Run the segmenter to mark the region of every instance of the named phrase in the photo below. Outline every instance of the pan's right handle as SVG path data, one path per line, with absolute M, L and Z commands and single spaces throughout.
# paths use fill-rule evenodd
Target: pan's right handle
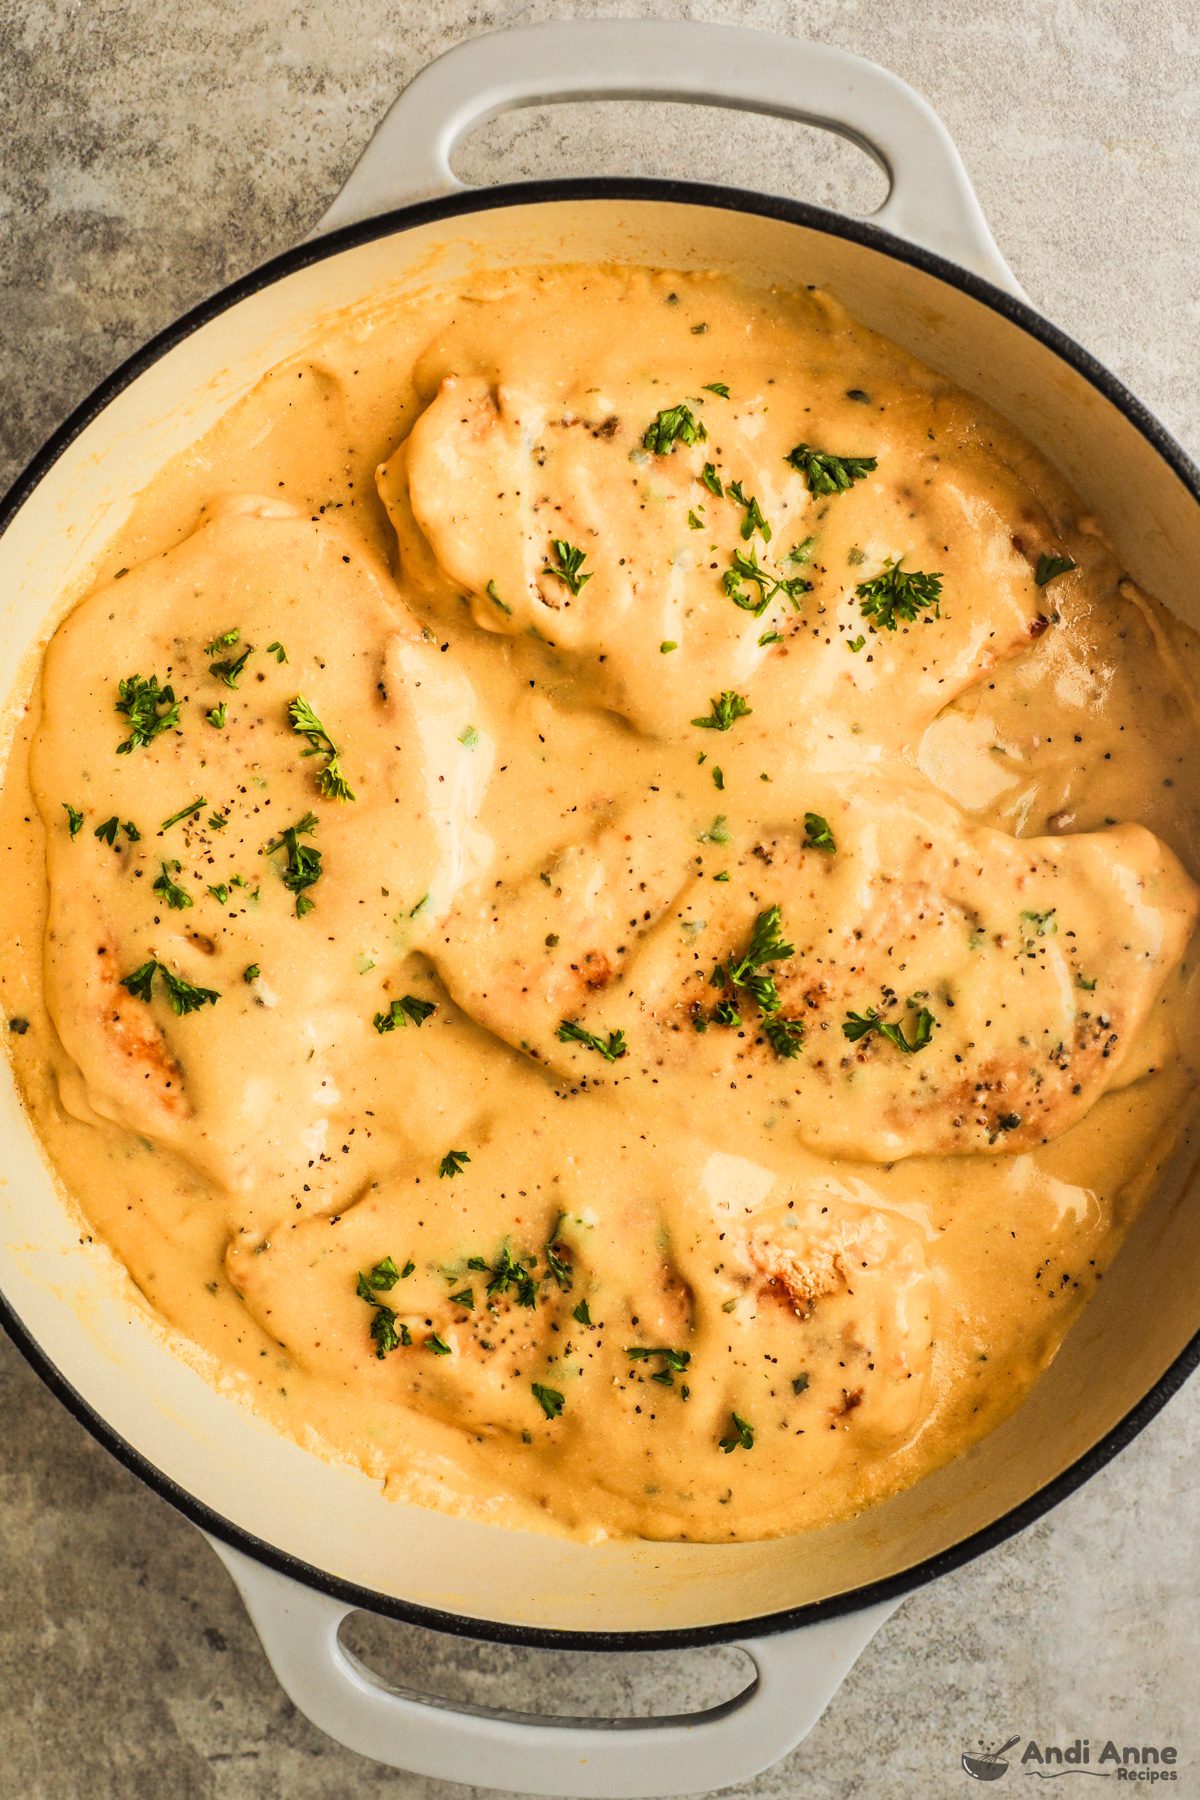
M 605 1719 L 505 1713 L 388 1687 L 342 1646 L 338 1630 L 354 1608 L 264 1566 L 222 1541 L 208 1537 L 241 1593 L 276 1676 L 294 1703 L 321 1731 L 363 1756 L 420 1775 L 523 1795 L 573 1796 L 578 1800 L 634 1800 L 638 1797 L 704 1793 L 747 1781 L 787 1753 L 811 1730 L 866 1644 L 899 1602 L 892 1601 L 801 1629 L 738 1643 L 754 1663 L 755 1679 L 740 1695 L 704 1712 L 673 1717 Z
M 679 20 L 611 19 L 566 20 L 505 30 L 468 40 L 447 52 L 419 73 L 390 108 L 314 235 L 387 212 L 408 203 L 462 190 L 449 165 L 454 148 L 473 130 L 505 111 L 536 104 L 604 98 L 691 102 L 787 118 L 840 133 L 872 156 L 889 178 L 890 194 L 872 221 L 902 239 L 942 254 L 1012 294 L 1025 298 L 992 238 L 956 146 L 938 116 L 921 96 L 888 70 L 835 47 L 749 29 Z

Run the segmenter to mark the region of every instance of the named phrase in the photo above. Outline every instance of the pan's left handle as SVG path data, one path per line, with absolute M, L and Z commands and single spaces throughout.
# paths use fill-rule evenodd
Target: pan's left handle
M 339 1629 L 354 1608 L 269 1569 L 216 1538 L 209 1539 L 241 1593 L 276 1676 L 295 1705 L 319 1729 L 353 1751 L 392 1767 L 461 1784 L 525 1795 L 569 1796 L 581 1800 L 621 1800 L 708 1792 L 746 1781 L 784 1756 L 809 1733 L 862 1650 L 899 1601 L 894 1601 L 799 1630 L 738 1643 L 755 1664 L 754 1682 L 730 1701 L 700 1713 L 667 1718 L 579 1719 L 498 1712 L 389 1688 L 340 1642 Z
M 1025 297 L 992 238 L 957 148 L 939 117 L 922 97 L 890 71 L 834 46 L 743 28 L 682 20 L 567 19 L 499 31 L 459 43 L 417 74 L 383 118 L 343 188 L 318 225 L 314 237 L 417 201 L 462 190 L 449 165 L 453 150 L 470 132 L 505 111 L 536 104 L 593 99 L 685 101 L 791 119 L 841 134 L 872 156 L 888 177 L 891 191 L 872 221 L 900 238 L 938 252 L 1021 298 Z

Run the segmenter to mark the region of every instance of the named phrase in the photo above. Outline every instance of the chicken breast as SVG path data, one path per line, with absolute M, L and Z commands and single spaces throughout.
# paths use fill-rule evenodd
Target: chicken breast
M 1160 994 L 1187 947 L 1200 895 L 1171 852 L 1140 826 L 1024 842 L 967 822 L 952 805 L 920 786 L 877 779 L 851 788 L 813 777 L 814 798 L 828 810 L 799 824 L 750 827 L 701 853 L 660 825 L 661 796 L 620 817 L 587 844 L 569 847 L 556 866 L 474 908 L 465 893 L 457 924 L 436 954 L 459 1002 L 498 1034 L 572 1080 L 616 1088 L 632 1104 L 646 1087 L 710 1129 L 740 1130 L 749 1090 L 772 1100 L 809 1148 L 872 1159 L 1021 1150 L 1062 1135 L 1110 1088 L 1143 1072 L 1140 1048 Z
M 47 829 L 50 900 L 46 963 L 47 1001 L 61 1040 L 82 1073 L 89 1110 L 170 1146 L 227 1188 L 246 1191 L 320 1163 L 354 1113 L 354 1058 L 367 1084 L 383 1047 L 371 1021 L 379 987 L 362 981 L 362 964 L 388 975 L 432 936 L 473 858 L 471 824 L 492 756 L 472 689 L 409 620 L 387 575 L 348 534 L 277 503 L 231 501 L 177 547 L 95 592 L 71 614 L 48 649 L 43 679 L 43 719 L 32 755 L 34 791 Z

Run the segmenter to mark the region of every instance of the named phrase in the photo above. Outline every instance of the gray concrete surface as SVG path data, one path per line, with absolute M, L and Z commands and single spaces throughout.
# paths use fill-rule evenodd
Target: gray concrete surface
M 484 28 L 573 10 L 453 0 L 331 0 L 312 6 L 227 0 L 4 0 L 0 7 L 0 232 L 3 236 L 1 486 L 103 374 L 191 302 L 301 236 L 322 211 L 395 91 L 438 50 Z M 195 1531 L 106 1456 L 0 1342 L 0 1796 L 8 1800 L 356 1800 L 447 1800 L 462 1791 L 367 1764 L 324 1739 L 282 1698 L 230 1584 Z M 1200 13 L 1194 0 L 691 0 L 578 9 L 673 14 L 758 24 L 838 43 L 892 66 L 930 98 L 957 138 L 1000 243 L 1033 299 L 1121 375 L 1195 452 L 1200 451 Z M 1200 1388 L 1194 1382 L 1120 1459 L 1032 1531 L 909 1600 L 874 1642 L 806 1745 L 743 1792 L 757 1796 L 937 1800 L 971 1791 L 959 1751 L 1011 1736 L 1178 1745 L 1177 1795 L 1200 1795 L 1200 1490 Z M 545 172 L 697 173 L 860 208 L 879 200 L 879 180 L 857 152 L 794 128 L 691 111 L 569 107 L 499 122 L 462 151 L 460 171 L 478 181 Z M 510 1705 L 675 1710 L 737 1685 L 730 1652 L 653 1663 L 539 1658 L 368 1626 L 362 1644 L 414 1684 Z

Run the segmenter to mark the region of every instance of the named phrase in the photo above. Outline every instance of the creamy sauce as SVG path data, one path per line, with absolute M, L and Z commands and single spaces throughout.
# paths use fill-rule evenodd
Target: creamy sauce
M 583 268 L 521 273 L 339 319 L 303 360 L 278 368 L 152 486 L 47 648 L 2 793 L 7 1039 L 33 1123 L 79 1212 L 204 1370 L 316 1453 L 360 1464 L 391 1496 L 520 1527 L 700 1540 L 769 1536 L 842 1518 L 915 1481 L 1000 1422 L 1044 1369 L 1158 1178 L 1193 1103 L 1196 994 L 1188 947 L 1200 896 L 1195 641 L 1128 580 L 1098 525 L 1011 427 L 816 293 L 747 293 L 718 277 Z

